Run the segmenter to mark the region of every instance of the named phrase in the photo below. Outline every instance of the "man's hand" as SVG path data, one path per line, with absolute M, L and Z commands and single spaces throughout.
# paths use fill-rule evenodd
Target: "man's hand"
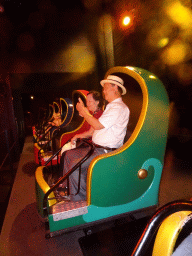
M 79 98 L 79 102 L 77 103 L 76 108 L 79 111 L 79 115 L 85 118 L 85 119 L 93 128 L 95 130 L 103 129 L 104 127 L 99 121 L 99 120 L 92 116 L 88 110 L 84 105 L 83 101 Z
M 83 112 L 85 108 L 83 101 L 82 102 L 81 98 L 78 98 L 79 101 L 78 101 L 76 105 L 76 109 L 78 110 L 79 114 L 83 116 Z

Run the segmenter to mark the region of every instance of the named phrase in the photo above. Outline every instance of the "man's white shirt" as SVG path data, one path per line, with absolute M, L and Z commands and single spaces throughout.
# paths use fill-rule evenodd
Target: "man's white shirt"
M 92 137 L 92 141 L 96 144 L 107 147 L 114 148 L 118 148 L 122 146 L 127 129 L 127 125 L 129 120 L 130 113 L 129 109 L 125 103 L 123 102 L 121 97 L 120 97 L 109 103 L 101 116 L 98 120 L 104 127 L 105 128 L 99 130 L 95 130 Z

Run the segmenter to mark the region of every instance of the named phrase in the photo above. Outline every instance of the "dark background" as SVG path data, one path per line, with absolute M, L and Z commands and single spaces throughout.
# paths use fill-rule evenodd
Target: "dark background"
M 0 72 L 3 76 L 3 84 L 7 76 L 11 89 L 14 111 L 18 124 L 24 120 L 26 128 L 32 126 L 37 120 L 41 109 L 45 108 L 55 100 L 60 98 L 71 97 L 73 89 L 92 89 L 101 90 L 99 83 L 108 69 L 113 66 L 137 66 L 148 70 L 157 75 L 163 82 L 168 92 L 172 108 L 170 136 L 191 137 L 192 131 L 190 118 L 192 102 L 192 92 L 191 88 L 192 74 L 191 51 L 191 4 L 187 1 L 176 2 L 168 0 L 164 1 L 140 0 L 135 1 L 117 0 L 73 0 L 69 1 L 49 0 L 2 0 L 1 4 L 0 21 L 1 45 L 0 56 Z M 122 26 L 122 19 L 127 13 L 131 18 L 131 23 L 128 27 Z M 30 96 L 34 96 L 33 101 Z

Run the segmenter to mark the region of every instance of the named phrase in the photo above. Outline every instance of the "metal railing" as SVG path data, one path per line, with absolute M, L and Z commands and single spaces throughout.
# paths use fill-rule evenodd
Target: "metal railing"
M 67 181 L 70 175 L 79 167 L 80 167 L 79 178 L 77 193 L 75 194 L 78 194 L 80 189 L 80 180 L 81 170 L 81 166 L 92 154 L 94 150 L 95 146 L 91 143 L 89 142 L 85 139 L 81 139 L 81 141 L 89 146 L 90 146 L 90 148 L 87 153 L 78 163 L 74 165 L 72 169 L 71 169 L 61 178 L 45 193 L 43 200 L 43 206 L 44 216 L 48 216 L 47 206 L 48 198 L 51 193 L 52 192 L 61 184 L 65 181 Z M 52 160 L 53 156 L 45 163 L 51 162 L 50 161 Z M 54 156 L 60 152 L 62 148 L 54 155 Z M 51 198 L 49 199 L 53 199 L 55 198 Z M 46 166 L 45 167 L 46 169 Z

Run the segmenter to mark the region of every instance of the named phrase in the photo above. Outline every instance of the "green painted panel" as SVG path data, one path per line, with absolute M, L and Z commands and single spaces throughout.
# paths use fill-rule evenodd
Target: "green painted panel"
M 43 200 L 44 194 L 42 190 L 36 180 L 35 180 L 36 196 L 37 208 L 38 212 L 41 216 L 43 219 Z
M 38 212 L 41 216 L 42 218 L 44 217 L 43 210 L 43 201 L 45 194 L 42 189 L 39 185 L 37 181 L 35 180 L 36 196 L 37 208 Z M 49 205 L 47 201 L 47 206 L 49 210 Z
M 80 224 L 85 224 L 86 222 L 84 221 L 82 216 L 79 216 L 71 218 L 58 221 L 54 221 L 53 219 L 53 215 L 49 215 L 49 224 L 50 232 L 58 231 L 61 230 L 75 226 L 82 225 Z

